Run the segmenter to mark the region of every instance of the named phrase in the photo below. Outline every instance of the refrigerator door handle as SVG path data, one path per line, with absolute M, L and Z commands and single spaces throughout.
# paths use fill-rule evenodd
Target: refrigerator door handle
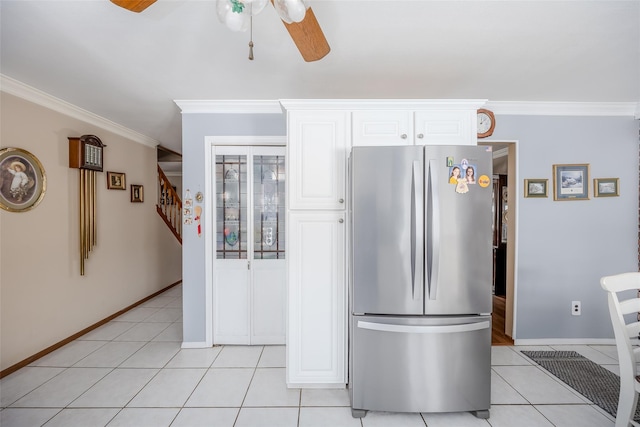
M 421 285 L 422 281 L 423 261 L 423 246 L 420 240 L 423 235 L 423 218 L 422 214 L 423 204 L 423 181 L 420 161 L 413 161 L 412 170 L 411 209 L 411 253 L 412 257 L 411 262 L 412 286 L 412 299 L 416 299 L 416 287 Z M 417 297 L 422 298 L 421 293 Z
M 429 159 L 429 178 L 428 182 L 429 212 L 427 213 L 430 223 L 428 231 L 429 235 L 427 239 L 428 247 L 428 291 L 430 300 L 436 300 L 439 275 L 440 258 L 440 226 L 439 187 L 439 177 L 437 171 L 437 160 Z
M 490 328 L 490 322 L 488 321 L 451 325 L 405 325 L 378 323 L 363 321 L 357 321 L 357 327 L 361 329 L 366 329 L 376 331 L 402 333 L 436 334 L 447 333 L 457 333 L 475 331 Z

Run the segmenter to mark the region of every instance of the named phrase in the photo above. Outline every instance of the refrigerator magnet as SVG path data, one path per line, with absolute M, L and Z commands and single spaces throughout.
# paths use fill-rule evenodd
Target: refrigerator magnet
M 475 175 L 476 167 L 472 165 L 468 165 L 465 171 L 465 178 L 467 182 L 467 184 L 476 184 L 476 179 Z
M 457 192 L 455 193 L 463 194 L 468 192 L 469 191 L 466 179 L 464 178 L 460 178 L 457 183 L 455 191 Z
M 461 171 L 460 166 L 456 165 L 455 165 L 451 167 L 450 166 L 449 175 L 449 183 L 452 184 L 457 184 L 459 179 L 461 178 Z
M 448 156 L 447 158 L 447 162 L 446 166 L 448 167 L 452 167 L 454 164 L 454 158 L 452 156 Z
M 486 175 L 481 175 L 478 179 L 478 185 L 483 188 L 484 188 L 488 187 L 491 183 L 491 179 Z

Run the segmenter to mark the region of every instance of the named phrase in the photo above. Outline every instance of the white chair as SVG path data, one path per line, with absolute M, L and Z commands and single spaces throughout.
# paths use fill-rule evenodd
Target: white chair
M 640 426 L 639 424 L 633 421 L 640 390 L 640 377 L 637 373 L 636 363 L 640 353 L 640 349 L 632 344 L 632 337 L 637 342 L 640 331 L 640 323 L 636 314 L 640 311 L 640 299 L 637 295 L 637 291 L 640 287 L 640 271 L 602 277 L 600 281 L 602 288 L 608 292 L 608 302 L 610 315 L 614 331 L 620 371 L 620 390 L 615 427 L 628 427 L 630 423 L 635 426 Z M 629 290 L 636 290 L 631 298 L 620 300 L 617 293 Z M 634 314 L 627 319 L 631 320 L 628 324 L 623 316 L 628 314 Z

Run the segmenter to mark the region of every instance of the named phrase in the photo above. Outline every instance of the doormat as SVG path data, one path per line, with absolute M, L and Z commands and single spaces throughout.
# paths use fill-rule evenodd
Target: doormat
M 578 392 L 613 416 L 616 417 L 619 396 L 620 382 L 619 376 L 586 358 L 574 351 L 520 351 L 525 355 Z M 640 421 L 640 410 L 636 408 L 634 421 Z

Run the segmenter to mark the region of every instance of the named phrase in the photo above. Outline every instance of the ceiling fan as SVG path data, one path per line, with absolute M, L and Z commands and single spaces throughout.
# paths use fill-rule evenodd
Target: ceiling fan
M 320 60 L 329 53 L 330 47 L 314 14 L 310 7 L 302 9 L 291 7 L 287 10 L 287 5 L 303 5 L 302 0 L 270 0 L 278 12 L 285 26 L 305 61 L 310 62 Z M 254 2 L 264 3 L 258 0 L 218 0 L 218 15 L 220 16 L 222 7 L 232 13 L 240 14 L 245 6 Z M 130 11 L 140 13 L 157 1 L 155 0 L 111 0 L 111 2 Z M 233 29 L 227 20 L 227 25 Z M 261 8 L 253 14 L 260 12 Z

